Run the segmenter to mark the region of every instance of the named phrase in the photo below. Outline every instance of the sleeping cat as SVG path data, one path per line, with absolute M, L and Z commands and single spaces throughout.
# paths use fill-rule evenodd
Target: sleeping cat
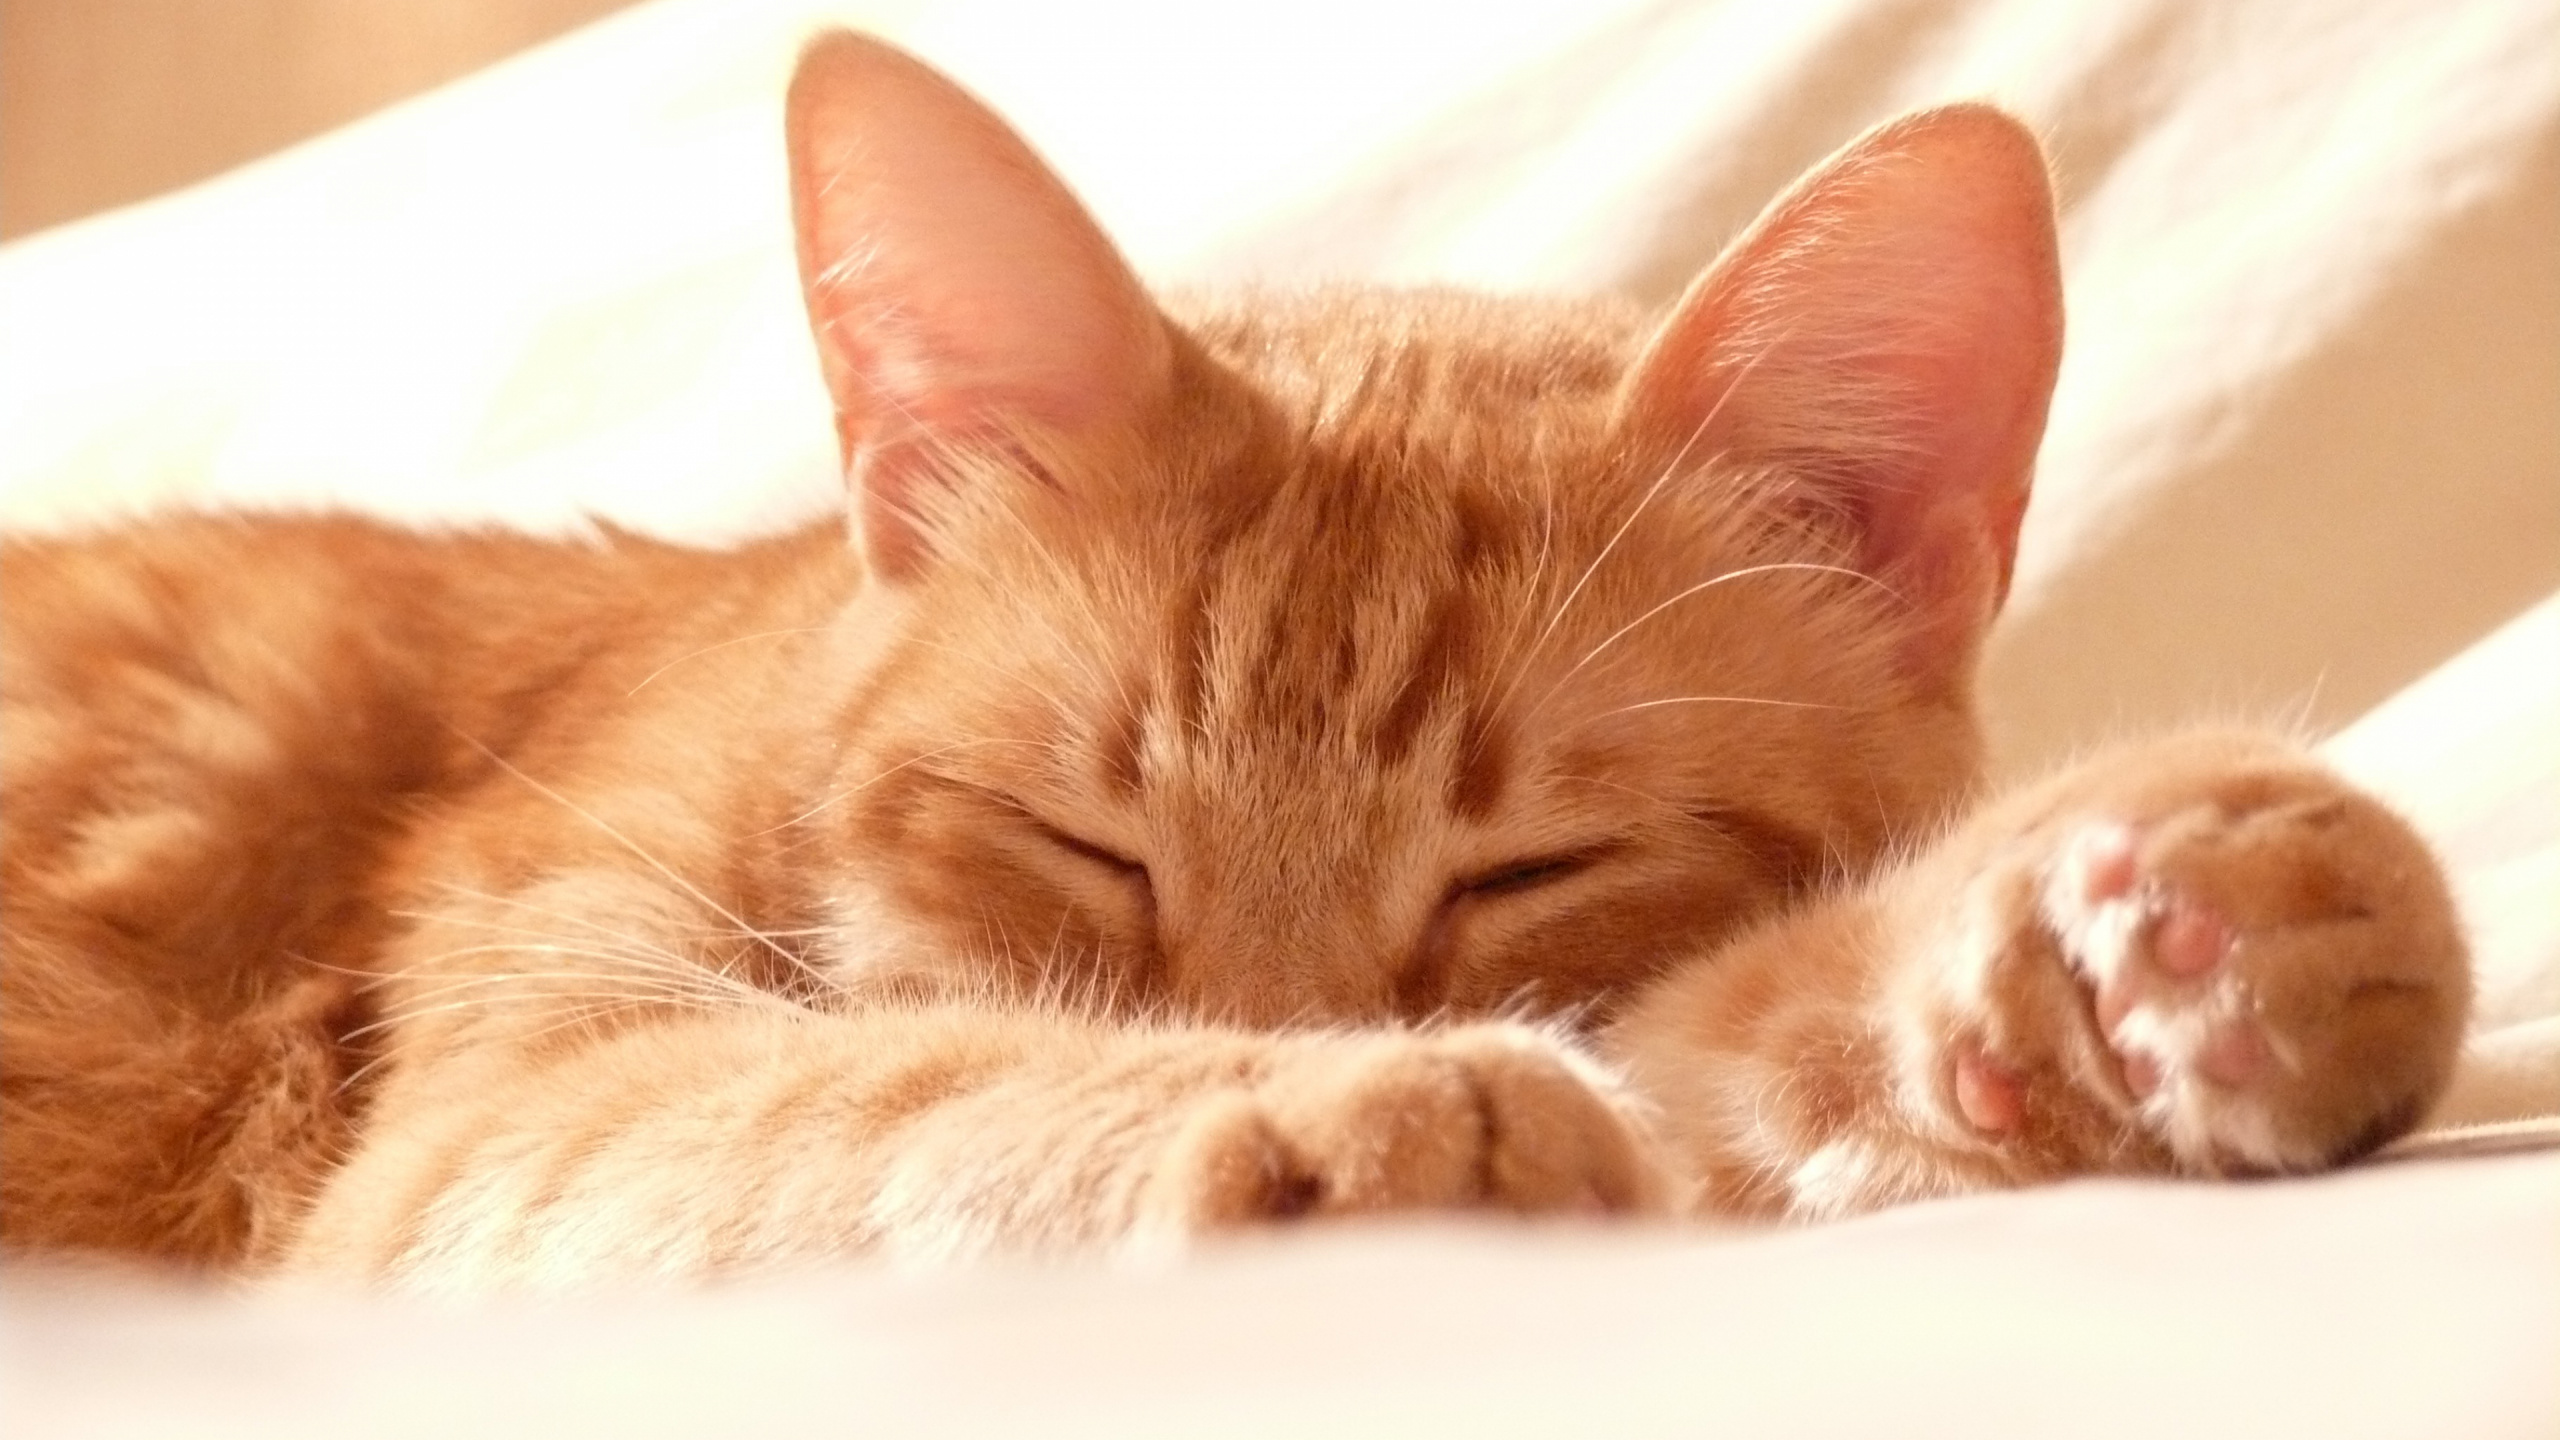
M 2060 348 L 2056 242 L 2040 153 L 2014 120 L 1965 104 L 1909 116 L 1861 138 L 1780 199 L 1663 317 L 1610 305 L 1348 290 L 1158 306 L 1058 180 L 976 100 L 880 42 L 836 33 L 807 50 L 786 107 L 801 268 L 850 479 L 850 527 L 832 524 L 714 554 L 607 532 L 593 543 L 406 533 L 352 518 L 187 518 L 6 547 L 1 1230 L 12 1247 L 77 1247 L 452 1290 L 705 1275 L 837 1256 L 1122 1250 L 1305 1216 L 1422 1209 L 1813 1217 L 2078 1174 L 2295 1172 L 2344 1162 L 2408 1128 L 2446 1081 L 2469 997 L 2464 952 L 2437 865 L 2402 823 L 2278 740 L 2213 732 L 2109 749 L 2014 794 L 1981 796 L 1970 673 L 2006 581 Z

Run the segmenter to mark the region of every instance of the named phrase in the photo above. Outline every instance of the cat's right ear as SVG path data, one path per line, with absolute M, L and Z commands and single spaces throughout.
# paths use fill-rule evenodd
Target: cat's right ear
M 800 274 L 850 482 L 858 540 L 874 572 L 894 580 L 913 577 L 930 557 L 931 487 L 947 483 L 952 449 L 1037 432 L 1045 443 L 1072 449 L 1126 431 L 1165 390 L 1171 363 L 1170 330 L 1126 264 L 1060 180 L 990 109 L 915 58 L 871 38 L 838 31 L 819 37 L 803 52 L 786 100 L 790 176 Z

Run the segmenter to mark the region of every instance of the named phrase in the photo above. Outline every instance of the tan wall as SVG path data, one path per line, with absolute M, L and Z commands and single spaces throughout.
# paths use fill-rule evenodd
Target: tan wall
M 369 112 L 628 4 L 631 0 L 0 0 L 0 237 L 14 236 L 188 183 Z

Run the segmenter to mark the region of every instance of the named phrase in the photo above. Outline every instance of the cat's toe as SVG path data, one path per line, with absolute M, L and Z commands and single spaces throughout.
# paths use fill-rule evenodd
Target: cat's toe
M 2454 1050 L 2466 984 L 2449 902 L 2424 848 L 2383 808 L 2340 788 L 2239 810 L 2205 805 L 2138 823 L 2110 818 L 2085 824 L 2063 844 L 2040 889 L 2042 916 L 2084 993 L 2088 1020 L 2107 1057 L 2086 1080 L 2191 1170 L 2219 1174 L 2297 1171 L 2339 1163 L 2406 1130 L 2441 1085 Z
M 2083 898 L 2076 904 L 2048 902 L 2048 912 L 2065 939 L 2064 954 L 2085 990 L 2092 1022 L 2113 1064 L 2112 1088 L 2182 1160 L 2220 1170 L 2284 1168 L 2286 1157 L 2249 1090 L 2276 1059 L 2267 1030 L 2254 1012 L 2250 987 L 2241 970 L 2227 963 L 2239 937 L 2216 910 L 2150 885 L 2132 885 L 2093 901 L 2075 880 L 2065 882 Z
M 1435 1210 L 1500 1211 L 1523 1215 L 1595 1215 L 1660 1209 L 1667 1184 L 1613 1081 L 1577 1051 L 1541 1031 L 1507 1024 L 1479 1024 L 1426 1035 L 1391 1035 L 1309 1044 L 1293 1052 L 1252 1088 L 1213 1095 L 1197 1106 L 1157 1165 L 1144 1204 L 1149 1232 L 1183 1236 L 1305 1218 Z

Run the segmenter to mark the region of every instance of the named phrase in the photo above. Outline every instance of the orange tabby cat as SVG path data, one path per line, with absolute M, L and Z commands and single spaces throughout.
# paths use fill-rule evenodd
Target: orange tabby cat
M 859 1252 L 922 1256 L 1145 1245 L 1286 1217 L 1427 1207 L 1812 1215 L 2080 1173 L 2298 1170 L 2340 1162 L 2407 1128 L 2445 1081 L 2468 998 L 2463 951 L 2436 866 L 2402 824 L 2279 742 L 2215 733 L 2114 750 L 1969 813 L 1980 758 L 1968 687 L 1980 636 L 2003 591 L 2060 346 L 2054 228 L 2038 150 L 2014 121 L 1970 105 L 1913 115 L 1861 139 L 1795 187 L 1658 321 L 1608 306 L 1350 291 L 1160 311 L 1064 188 L 990 112 L 878 42 L 835 34 L 809 49 L 787 107 L 802 273 L 853 487 L 852 521 L 732 550 L 405 533 L 354 519 L 178 519 L 5 552 L 5 1238 L 464 1289 L 703 1274 Z

